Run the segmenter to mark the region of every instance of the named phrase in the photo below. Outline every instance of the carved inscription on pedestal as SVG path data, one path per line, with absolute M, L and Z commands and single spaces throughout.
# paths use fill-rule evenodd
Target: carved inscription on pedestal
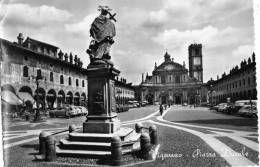
M 103 79 L 89 79 L 89 85 L 88 89 L 89 93 L 89 115 L 98 115 L 105 114 L 105 106 L 104 91 L 104 87 L 105 83 Z
M 93 99 L 93 109 L 96 114 L 100 114 L 104 113 L 104 104 L 103 91 L 102 89 L 98 89 L 96 92 L 95 94 L 94 92 Z

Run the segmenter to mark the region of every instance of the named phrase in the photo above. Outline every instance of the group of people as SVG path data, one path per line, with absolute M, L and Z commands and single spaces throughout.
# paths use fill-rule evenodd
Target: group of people
M 170 106 L 170 104 L 166 105 L 168 104 L 160 104 L 159 110 L 161 115 L 163 114 L 163 110 L 166 110 L 168 105 L 169 108 Z

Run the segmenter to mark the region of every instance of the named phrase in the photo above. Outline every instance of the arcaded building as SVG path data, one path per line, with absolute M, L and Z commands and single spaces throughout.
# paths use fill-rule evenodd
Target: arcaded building
M 245 60 L 242 61 L 238 67 L 238 65 L 231 69 L 229 73 L 228 74 L 224 73 L 223 73 L 221 77 L 214 81 L 211 81 L 210 89 L 210 96 L 212 96 L 212 102 L 217 104 L 221 102 L 225 102 L 229 101 L 233 102 L 237 100 L 256 100 L 257 98 L 257 92 L 256 85 L 257 87 L 256 78 L 256 66 L 255 55 L 253 52 L 252 57 L 249 57 L 247 61 Z
M 82 105 L 86 105 L 87 99 L 87 78 L 82 67 L 82 61 L 75 55 L 64 53 L 57 47 L 50 44 L 33 39 L 29 37 L 24 40 L 23 34 L 19 34 L 17 42 L 11 42 L 4 39 L 0 39 L 1 79 L 1 90 L 10 92 L 10 95 L 15 95 L 25 102 L 39 99 L 40 107 L 49 108 L 61 106 L 64 104 Z
M 115 81 L 115 92 L 116 104 L 126 104 L 131 100 L 135 100 L 135 91 L 133 85 L 132 87 L 132 83 L 127 83 L 126 79 L 122 78 L 120 79 L 117 77 Z
M 199 104 L 202 98 L 200 93 L 200 89 L 203 82 L 203 74 L 202 51 L 202 44 L 191 44 L 188 49 L 189 69 L 187 69 L 185 63 L 181 64 L 174 62 L 174 59 L 166 52 L 164 56 L 164 62 L 157 66 L 156 62 L 151 76 L 147 73 L 146 77 L 142 76 L 142 82 L 138 87 L 139 93 L 135 93 L 140 95 L 140 100 L 146 100 L 150 103 L 175 104 L 181 104 L 185 103 L 192 104 Z

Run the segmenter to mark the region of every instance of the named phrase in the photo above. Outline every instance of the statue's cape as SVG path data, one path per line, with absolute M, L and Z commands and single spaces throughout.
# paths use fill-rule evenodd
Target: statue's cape
M 107 37 L 114 37 L 116 35 L 115 26 L 113 22 L 108 18 L 105 17 L 101 15 L 95 19 L 91 26 L 90 31 L 91 36 L 96 40 L 100 42 L 101 41 Z

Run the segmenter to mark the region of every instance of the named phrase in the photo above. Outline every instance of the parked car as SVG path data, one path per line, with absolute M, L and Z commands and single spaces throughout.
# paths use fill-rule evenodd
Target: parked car
M 185 106 L 189 105 L 185 102 L 181 105 Z
M 145 106 L 149 104 L 149 102 L 147 101 L 142 101 L 140 102 L 141 106 Z
M 116 107 L 116 111 L 119 112 L 124 112 L 129 110 L 129 109 L 128 105 L 124 105 L 120 104 L 122 105 L 117 104 Z
M 72 106 L 75 110 L 76 111 L 75 116 L 81 115 L 82 113 L 81 108 L 78 106 Z
M 136 107 L 140 107 L 140 105 L 138 101 L 128 101 L 128 106 L 131 108 Z
M 244 106 L 252 105 L 257 106 L 257 100 L 238 100 L 240 101 L 236 101 L 235 104 L 235 108 L 234 112 L 237 112 Z
M 248 106 L 243 106 L 238 112 L 239 115 L 245 116 L 249 116 L 258 117 L 257 111 L 257 107 L 253 105 L 246 105 Z
M 223 105 L 228 103 L 221 103 L 217 105 L 212 107 L 213 110 L 219 111 L 219 108 Z
M 226 112 L 227 108 L 228 108 L 228 104 L 226 103 L 220 103 L 222 104 L 218 107 L 218 111 L 222 112 Z
M 75 116 L 76 110 L 69 106 L 65 106 L 64 108 L 58 108 L 53 110 L 49 110 L 49 115 L 51 118 L 56 117 L 64 117 L 69 118 L 73 116 Z
M 228 103 L 227 110 L 226 108 L 226 113 L 230 114 L 234 114 L 236 112 L 235 108 L 235 104 L 233 103 Z
M 80 111 L 80 115 L 88 115 L 88 110 L 83 106 L 78 106 L 79 109 L 80 107 L 81 113 Z

